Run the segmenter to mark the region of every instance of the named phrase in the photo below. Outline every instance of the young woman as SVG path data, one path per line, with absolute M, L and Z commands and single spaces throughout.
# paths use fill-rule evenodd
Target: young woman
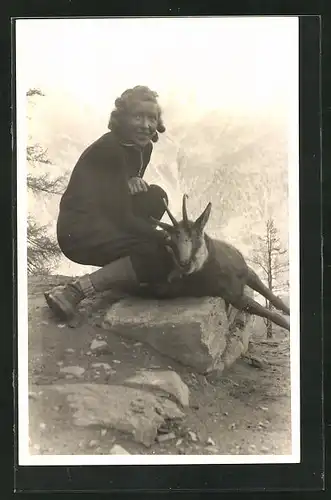
M 44 294 L 48 305 L 60 318 L 69 319 L 74 316 L 78 303 L 88 296 L 113 288 L 134 289 L 142 283 L 153 283 L 163 281 L 171 268 L 172 259 L 166 247 L 166 234 L 151 224 L 150 217 L 160 220 L 165 212 L 164 202 L 168 202 L 167 193 L 158 185 L 149 185 L 142 179 L 150 160 L 154 142 L 158 141 L 158 134 L 165 131 L 156 93 L 144 86 L 137 86 L 124 92 L 115 102 L 115 108 L 111 114 L 107 132 L 85 150 L 74 168 L 66 190 L 61 199 L 57 228 L 58 243 L 64 255 L 72 261 L 80 264 L 101 267 L 97 271 L 73 281 L 65 286 L 59 286 Z

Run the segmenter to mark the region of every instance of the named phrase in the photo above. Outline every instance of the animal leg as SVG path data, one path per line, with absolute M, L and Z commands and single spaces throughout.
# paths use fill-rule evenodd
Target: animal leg
M 251 288 L 259 293 L 267 299 L 275 308 L 284 312 L 285 314 L 290 315 L 290 310 L 288 306 L 279 298 L 274 295 L 262 282 L 256 273 L 250 268 L 248 268 L 248 276 L 247 285 Z
M 290 332 L 290 325 L 288 320 L 278 313 L 271 311 L 254 300 L 246 295 L 243 296 L 234 303 L 233 302 L 234 307 L 238 308 L 238 309 L 246 311 L 251 314 L 265 318 L 270 319 L 274 323 L 281 327 L 286 329 Z

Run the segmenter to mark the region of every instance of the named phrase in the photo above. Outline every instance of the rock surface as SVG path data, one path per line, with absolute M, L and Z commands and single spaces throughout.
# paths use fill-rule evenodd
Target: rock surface
M 187 386 L 176 372 L 172 371 L 162 371 L 142 370 L 132 377 L 129 378 L 124 381 L 124 385 L 144 389 L 154 390 L 159 390 L 172 396 L 184 407 L 189 407 L 189 390 Z
M 60 368 L 60 372 L 64 374 L 71 375 L 76 377 L 80 377 L 84 374 L 85 370 L 83 367 L 79 366 L 65 366 Z
M 156 350 L 201 373 L 205 373 L 215 370 L 222 371 L 225 366 L 230 366 L 239 357 L 246 352 L 251 332 L 249 328 L 240 329 L 234 329 L 234 335 L 229 333 L 229 326 L 236 319 L 237 311 L 231 308 L 230 317 L 230 323 L 226 310 L 224 301 L 219 298 L 208 298 L 182 298 L 164 301 L 160 300 L 146 300 L 135 298 L 127 298 L 113 305 L 105 315 L 103 328 L 129 338 L 149 344 Z
M 97 353 L 101 354 L 104 353 L 108 353 L 110 349 L 106 341 L 102 340 L 94 339 L 91 344 L 90 348 L 93 353 Z
M 130 455 L 130 453 L 125 450 L 122 446 L 118 445 L 114 445 L 110 451 L 110 454 L 113 455 Z
M 107 294 L 83 301 L 79 308 L 82 318 L 80 325 L 75 329 L 68 326 L 58 327 L 57 320 L 46 305 L 43 293 L 55 285 L 70 281 L 71 277 L 38 277 L 29 277 L 29 354 L 28 358 L 29 376 L 29 414 L 25 421 L 29 423 L 29 440 L 27 453 L 31 455 L 76 455 L 77 460 L 84 455 L 109 456 L 114 445 L 121 446 L 132 455 L 203 455 L 216 453 L 222 455 L 255 455 L 264 454 L 267 448 L 272 455 L 291 455 L 290 343 L 288 334 L 275 326 L 273 341 L 265 340 L 265 325 L 258 317 L 254 325 L 254 336 L 250 343 L 248 354 L 251 360 L 263 359 L 265 370 L 257 370 L 244 358 L 231 366 L 227 373 L 212 380 L 198 374 L 195 369 L 176 362 L 150 346 L 144 341 L 125 339 L 111 331 L 103 331 L 100 327 L 100 321 L 113 303 Z M 87 427 L 74 425 L 73 417 L 77 412 L 73 403 L 69 404 L 67 390 L 63 393 L 54 389 L 54 385 L 77 385 L 81 383 L 97 386 L 104 384 L 107 391 L 112 391 L 112 384 L 122 386 L 126 380 L 141 372 L 152 370 L 156 372 L 174 370 L 190 389 L 189 408 L 179 408 L 186 415 L 183 421 L 167 420 L 158 427 L 156 439 L 151 447 L 147 447 L 134 439 L 132 430 L 122 432 L 117 429 L 114 418 L 99 416 L 100 407 L 108 416 L 108 405 L 115 402 L 101 391 L 95 398 L 82 395 L 80 404 L 82 413 L 94 414 L 93 405 L 98 406 L 96 411 L 97 419 L 111 421 L 114 425 L 94 425 L 89 417 Z M 242 332 L 238 328 L 234 333 L 230 328 L 232 334 L 225 338 L 227 349 L 222 352 L 223 361 L 230 354 L 236 343 L 244 345 Z M 67 381 L 59 368 L 69 365 L 83 367 L 85 371 L 81 377 Z M 160 389 L 135 387 L 158 396 Z M 139 417 L 139 400 L 136 404 L 136 412 L 131 412 L 132 418 Z M 100 351 L 99 344 L 94 344 L 95 352 L 90 351 L 94 339 L 103 344 Z M 217 331 L 223 334 L 223 325 L 217 325 Z M 198 301 L 197 308 L 201 308 L 202 301 Z M 76 387 L 68 389 L 77 393 Z M 234 314 L 229 314 L 230 323 Z M 164 391 L 162 405 L 166 397 Z
M 56 384 L 43 387 L 43 396 L 46 402 L 49 395 L 54 392 L 63 396 L 69 406 L 73 411 L 73 424 L 80 427 L 100 426 L 104 428 L 110 427 L 130 435 L 137 442 L 143 444 L 149 448 L 155 441 L 159 427 L 172 420 L 183 419 L 185 416 L 175 403 L 171 401 L 142 390 L 123 386 L 81 383 L 82 384 L 68 384 L 64 385 Z

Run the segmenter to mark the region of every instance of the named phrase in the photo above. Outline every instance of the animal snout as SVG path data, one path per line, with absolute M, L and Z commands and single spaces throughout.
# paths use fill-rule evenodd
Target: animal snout
M 191 265 L 190 261 L 186 261 L 184 262 L 180 261 L 179 263 L 180 269 L 184 272 L 189 270 L 190 269 L 190 265 Z

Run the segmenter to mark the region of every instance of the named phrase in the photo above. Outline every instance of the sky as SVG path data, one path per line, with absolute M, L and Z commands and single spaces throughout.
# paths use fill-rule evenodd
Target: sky
M 34 19 L 18 20 L 16 29 L 17 77 L 26 87 L 37 86 L 46 91 L 62 92 L 73 95 L 83 103 L 90 105 L 99 113 L 107 106 L 107 114 L 115 98 L 126 88 L 145 83 L 159 93 L 161 102 L 171 97 L 177 100 L 186 112 L 219 108 L 230 108 L 233 112 L 244 109 L 257 111 L 286 106 L 291 96 L 291 84 L 296 67 L 297 29 L 298 20 L 294 17 L 235 17 L 229 18 L 200 18 L 52 19 Z

